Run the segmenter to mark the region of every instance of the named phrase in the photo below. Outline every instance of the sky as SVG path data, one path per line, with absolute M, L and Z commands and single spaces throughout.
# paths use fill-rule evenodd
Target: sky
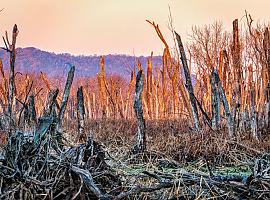
M 101 55 L 110 54 L 149 55 L 153 51 L 155 55 L 162 54 L 163 46 L 152 27 L 145 21 L 148 19 L 159 24 L 161 30 L 164 34 L 165 38 L 170 42 L 172 37 L 168 27 L 169 5 L 170 6 L 173 18 L 173 23 L 175 30 L 181 34 L 184 41 L 188 40 L 188 34 L 190 33 L 192 26 L 210 24 L 216 21 L 222 21 L 227 29 L 230 30 L 232 22 L 235 18 L 242 19 L 245 9 L 253 16 L 254 20 L 269 21 L 270 15 L 270 0 L 0 0 L 0 9 L 5 8 L 0 14 L 0 34 L 3 35 L 6 30 L 10 33 L 14 24 L 18 25 L 19 33 L 17 46 L 22 47 L 34 47 L 51 52 L 62 53 L 70 53 L 76 55 L 92 55 L 96 54 Z

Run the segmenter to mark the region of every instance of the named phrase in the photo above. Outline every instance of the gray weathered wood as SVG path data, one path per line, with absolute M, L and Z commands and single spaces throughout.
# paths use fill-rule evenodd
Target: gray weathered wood
M 241 86 L 243 77 L 242 73 L 241 58 L 240 43 L 239 36 L 238 19 L 235 19 L 233 22 L 233 38 L 231 51 L 232 53 L 232 61 L 234 72 L 234 79 L 236 83 L 234 84 L 233 93 L 233 99 L 232 99 L 234 104 L 232 106 L 233 110 L 233 114 L 234 126 L 235 131 L 237 131 L 239 127 L 241 111 L 241 100 L 242 96 L 241 91 Z
M 85 112 L 84 101 L 83 88 L 82 86 L 78 88 L 77 93 L 77 112 L 78 128 L 78 134 L 79 132 L 78 138 L 81 139 L 85 136 L 85 131 L 84 127 L 85 121 L 84 123 L 85 117 Z
M 15 79 L 15 68 L 16 50 L 16 39 L 18 32 L 17 25 L 15 24 L 13 28 L 12 40 L 12 44 L 10 45 L 9 43 L 10 61 L 10 68 L 9 81 L 8 98 L 8 112 L 10 117 L 12 117 L 12 106 L 14 98 Z M 7 41 L 8 43 L 8 38 Z
M 145 126 L 145 122 L 143 114 L 142 98 L 143 86 L 144 86 L 142 74 L 142 70 L 140 70 L 137 75 L 136 80 L 135 98 L 134 101 L 134 108 L 138 124 L 137 137 L 137 143 L 133 149 L 135 153 L 143 152 L 146 148 L 146 139 Z
M 12 113 L 13 107 L 14 94 L 15 82 L 15 68 L 16 50 L 16 40 L 18 33 L 18 29 L 16 23 L 13 28 L 12 35 L 12 42 L 10 45 L 9 41 L 7 31 L 5 39 L 3 36 L 3 39 L 5 44 L 5 48 L 2 49 L 6 50 L 10 55 L 10 64 L 9 81 L 7 97 L 8 102 L 7 111 L 7 112 L 9 116 L 9 127 L 11 128 L 12 123 L 13 119 Z M 11 133 L 11 130 L 8 131 Z
M 34 123 L 37 123 L 37 116 L 35 106 L 35 100 L 34 95 L 30 95 L 28 101 L 29 109 L 30 121 Z
M 80 175 L 83 180 L 83 181 L 89 190 L 95 194 L 99 199 L 108 199 L 105 194 L 104 196 L 103 194 L 96 184 L 95 184 L 92 176 L 88 170 L 82 169 L 78 167 L 72 166 L 71 169 L 76 173 Z
M 220 125 L 220 99 L 217 87 L 215 83 L 214 73 L 212 71 L 210 78 L 212 97 L 212 127 L 214 130 L 218 130 Z
M 252 85 L 251 94 L 250 93 L 251 107 L 251 123 L 250 121 L 251 127 L 251 132 L 253 137 L 257 140 L 259 140 L 258 130 L 257 119 L 256 105 L 255 98 L 255 89 L 254 85 Z
M 186 82 L 186 87 L 189 93 L 190 102 L 191 104 L 192 112 L 194 123 L 194 125 L 195 129 L 199 130 L 200 127 L 199 122 L 199 120 L 197 106 L 194 91 L 192 84 L 191 77 L 189 70 L 185 53 L 183 44 L 182 43 L 180 35 L 175 32 L 176 37 L 178 44 L 179 49 L 181 57 L 181 59 L 184 71 Z
M 265 56 L 266 60 L 266 64 L 268 76 L 268 82 L 266 94 L 266 120 L 267 130 L 269 133 L 270 129 L 270 36 L 269 29 L 268 27 L 265 29 L 263 43 Z
M 46 104 L 43 110 L 43 116 L 56 116 L 56 110 L 55 112 L 56 102 L 57 104 L 56 99 L 58 95 L 59 91 L 58 89 L 54 90 L 51 90 L 48 95 Z
M 71 66 L 70 70 L 69 70 L 67 79 L 63 95 L 62 100 L 60 105 L 59 118 L 59 129 L 62 125 L 62 123 L 63 121 L 66 108 L 69 97 L 70 91 L 74 76 L 75 68 L 75 66 Z
M 220 79 L 218 75 L 218 73 L 216 69 L 214 69 L 213 74 L 214 74 L 215 82 L 217 85 L 218 91 L 223 104 L 224 109 L 227 122 L 228 130 L 230 138 L 234 136 L 234 123 L 232 118 L 231 113 L 227 99 L 223 89 L 222 86 Z

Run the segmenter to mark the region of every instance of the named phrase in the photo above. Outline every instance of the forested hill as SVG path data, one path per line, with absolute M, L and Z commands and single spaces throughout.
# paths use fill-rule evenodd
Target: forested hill
M 76 56 L 65 53 L 66 54 L 57 54 L 50 52 L 43 51 L 32 47 L 26 48 L 17 48 L 16 66 L 15 70 L 24 73 L 31 73 L 33 72 L 38 73 L 41 71 L 46 73 L 50 76 L 54 76 L 61 75 L 67 71 L 68 65 L 65 63 L 69 63 L 76 66 L 76 77 L 92 77 L 96 75 L 99 71 L 99 62 L 100 56 L 96 55 L 92 56 Z M 124 77 L 129 77 L 130 69 L 136 66 L 137 60 L 140 59 L 144 69 L 147 65 L 147 61 L 148 57 L 142 56 L 138 57 L 123 55 L 119 55 L 115 54 L 113 55 L 108 55 L 104 56 L 105 64 L 105 70 L 107 74 L 115 74 L 120 75 Z M 0 50 L 0 58 L 2 59 L 5 69 L 8 69 L 9 65 L 9 57 L 8 53 L 3 50 Z M 153 66 L 162 66 L 162 56 L 153 56 Z

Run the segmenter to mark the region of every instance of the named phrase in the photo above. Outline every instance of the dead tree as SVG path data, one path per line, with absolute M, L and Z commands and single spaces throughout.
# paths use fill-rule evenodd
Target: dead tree
M 217 89 L 215 82 L 214 74 L 212 71 L 210 79 L 211 85 L 212 101 L 212 127 L 214 130 L 218 130 L 220 125 L 220 99 L 218 91 L 218 87 Z
M 37 122 L 37 117 L 35 105 L 35 99 L 34 95 L 30 95 L 28 101 L 29 110 L 29 114 L 30 122 L 34 123 L 35 125 Z
M 58 107 L 57 101 L 56 101 L 59 91 L 58 89 L 54 90 L 51 90 L 48 95 L 46 104 L 43 111 L 43 116 L 46 117 L 56 117 L 56 113 L 55 109 L 57 105 Z
M 61 103 L 59 113 L 59 119 L 58 128 L 61 128 L 64 117 L 65 112 L 67 104 L 69 97 L 70 91 L 74 76 L 75 68 L 75 66 L 71 66 L 70 70 L 69 70 L 67 79 Z
M 142 74 L 142 70 L 140 70 L 137 75 L 136 80 L 135 96 L 134 103 L 134 108 L 136 116 L 138 122 L 137 139 L 137 144 L 134 146 L 133 151 L 135 153 L 141 153 L 145 151 L 146 149 L 146 136 L 145 129 L 146 129 L 145 125 L 145 121 L 143 115 L 142 98 L 143 86 L 144 86 Z
M 241 92 L 242 76 L 241 57 L 240 47 L 239 34 L 238 23 L 238 19 L 235 19 L 233 22 L 233 34 L 232 53 L 232 58 L 234 73 L 234 79 L 236 83 L 235 86 L 234 90 L 233 90 L 235 103 L 234 108 L 234 123 L 236 126 L 235 128 L 237 129 L 239 125 L 239 119 L 241 104 L 241 96 L 242 98 Z
M 266 97 L 266 123 L 268 131 L 270 130 L 270 36 L 268 26 L 265 30 L 264 34 L 263 45 L 266 60 L 267 70 L 268 78 L 268 82 L 266 94 L 267 94 Z
M 58 107 L 57 101 L 56 101 L 59 91 L 58 89 L 54 90 L 51 90 L 48 95 L 46 104 L 44 107 L 43 115 L 38 119 L 38 122 L 34 137 L 34 143 L 36 147 L 39 146 L 43 139 L 45 135 L 49 130 L 55 134 L 56 130 L 57 118 L 57 116 L 55 108 Z M 62 144 L 61 136 L 60 138 L 57 134 L 56 138 L 58 142 L 58 145 L 61 146 Z
M 100 72 L 98 76 L 97 75 L 99 87 L 99 93 L 101 102 L 102 115 L 102 119 L 104 119 L 108 116 L 107 109 L 107 99 L 105 85 L 106 84 L 105 71 L 104 56 L 101 56 L 100 59 Z
M 259 140 L 258 131 L 257 119 L 256 104 L 255 95 L 255 91 L 254 82 L 252 85 L 250 97 L 251 105 L 251 132 L 253 137 L 257 140 Z
M 186 82 L 186 86 L 189 93 L 189 96 L 192 110 L 192 114 L 194 122 L 194 126 L 196 130 L 199 130 L 200 125 L 199 124 L 199 120 L 197 107 L 196 100 L 193 87 L 192 84 L 191 78 L 187 62 L 186 55 L 184 49 L 184 48 L 180 35 L 175 32 L 177 42 L 178 42 L 179 51 L 181 56 L 181 59 L 184 71 Z
M 1 99 L 1 103 L 2 111 L 5 112 L 7 111 L 6 108 L 8 95 L 7 97 L 8 83 L 8 81 L 5 74 L 2 61 L 0 58 L 0 71 L 2 79 L 2 85 L 1 83 L 0 88 L 2 95 L 3 99 Z
M 37 124 L 37 116 L 36 112 L 34 95 L 32 94 L 28 98 L 27 97 L 28 101 L 24 103 L 22 101 L 23 109 L 22 107 L 23 113 L 23 123 L 24 127 L 29 127 L 31 128 L 36 126 Z M 21 116 L 20 116 L 18 121 L 18 125 L 20 125 L 20 120 Z
M 15 69 L 16 49 L 16 40 L 18 33 L 18 29 L 16 23 L 13 28 L 12 37 L 12 42 L 10 45 L 7 32 L 5 34 L 5 38 L 3 37 L 4 42 L 5 44 L 5 48 L 2 49 L 6 50 L 10 55 L 10 69 L 9 80 L 8 95 L 7 93 L 8 99 L 8 110 L 9 120 L 11 123 L 12 115 L 12 108 L 14 97 L 15 79 Z
M 223 90 L 221 82 L 216 69 L 214 69 L 213 73 L 215 80 L 215 82 L 217 86 L 219 94 L 223 104 L 224 109 L 227 122 L 228 129 L 229 135 L 232 138 L 234 135 L 234 123 L 231 114 L 229 106 L 224 90 Z
M 78 128 L 78 140 L 83 140 L 81 139 L 85 138 L 85 131 L 84 127 L 85 121 L 84 123 L 85 117 L 85 112 L 84 101 L 83 88 L 82 86 L 78 88 L 77 93 L 77 112 Z

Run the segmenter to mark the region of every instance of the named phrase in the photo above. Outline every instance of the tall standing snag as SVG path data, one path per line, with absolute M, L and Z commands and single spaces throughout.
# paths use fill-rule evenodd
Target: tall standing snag
M 85 112 L 84 101 L 83 88 L 82 86 L 78 88 L 77 93 L 77 111 L 78 127 L 78 133 L 79 131 L 78 139 L 81 140 L 85 135 L 84 126 Z
M 215 81 L 214 74 L 212 71 L 210 78 L 211 87 L 212 99 L 212 127 L 214 130 L 218 130 L 220 125 L 220 96 L 219 98 L 218 88 L 216 86 Z
M 253 137 L 257 140 L 259 140 L 258 130 L 257 121 L 256 103 L 255 100 L 255 86 L 254 81 L 252 84 L 250 97 L 251 105 L 251 123 L 250 121 L 251 127 L 251 132 Z
M 238 23 L 238 19 L 235 19 L 233 22 L 233 34 L 232 53 L 232 58 L 234 73 L 234 79 L 236 83 L 233 91 L 234 97 L 234 104 L 235 102 L 234 109 L 234 124 L 236 125 L 235 129 L 238 129 L 239 123 L 240 106 L 244 107 L 241 104 L 241 96 L 242 98 L 241 92 L 242 76 L 241 57 L 240 47 L 239 34 Z
M 227 122 L 228 129 L 229 135 L 232 138 L 234 135 L 234 124 L 230 110 L 229 106 L 224 90 L 223 90 L 221 82 L 216 69 L 214 69 L 213 73 L 215 80 L 215 82 L 217 86 L 219 94 L 223 104 L 224 109 Z
M 99 90 L 101 103 L 102 113 L 102 119 L 104 119 L 108 116 L 107 109 L 107 103 L 106 90 L 105 86 L 106 84 L 105 71 L 104 56 L 101 56 L 100 59 L 100 72 L 98 76 Z
M 61 104 L 60 106 L 59 117 L 59 128 L 61 128 L 64 117 L 65 111 L 67 104 L 70 92 L 71 86 L 73 81 L 75 69 L 75 66 L 71 66 L 70 71 L 69 70 L 68 75 L 64 91 Z
M 144 152 L 144 151 L 146 148 L 146 144 L 145 125 L 145 121 L 143 116 L 142 97 L 143 88 L 144 82 L 143 84 L 142 70 L 140 70 L 137 75 L 136 80 L 135 98 L 134 103 L 134 108 L 136 116 L 138 122 L 137 139 L 137 143 L 134 148 L 134 152 L 137 153 Z
M 267 110 L 266 117 L 266 121 L 268 132 L 270 129 L 270 37 L 269 30 L 270 29 L 266 28 L 264 34 L 263 44 L 266 61 L 267 69 L 268 81 L 267 79 L 268 85 L 267 83 L 266 100 L 266 112 Z
M 4 42 L 5 44 L 5 48 L 2 49 L 6 50 L 10 55 L 10 71 L 9 78 L 8 97 L 8 110 L 9 120 L 11 123 L 12 113 L 12 106 L 14 98 L 15 79 L 15 68 L 16 50 L 16 40 L 18 33 L 18 29 L 16 23 L 13 28 L 12 37 L 12 44 L 10 44 L 7 32 L 5 34 L 5 38 L 3 37 Z
M 195 97 L 194 92 L 193 86 L 192 85 L 191 78 L 189 70 L 185 53 L 183 45 L 181 39 L 180 35 L 175 32 L 176 38 L 177 40 L 182 62 L 185 76 L 186 82 L 186 86 L 189 93 L 190 101 L 192 109 L 192 113 L 194 122 L 194 125 L 195 129 L 199 130 L 199 122 L 197 106 Z

